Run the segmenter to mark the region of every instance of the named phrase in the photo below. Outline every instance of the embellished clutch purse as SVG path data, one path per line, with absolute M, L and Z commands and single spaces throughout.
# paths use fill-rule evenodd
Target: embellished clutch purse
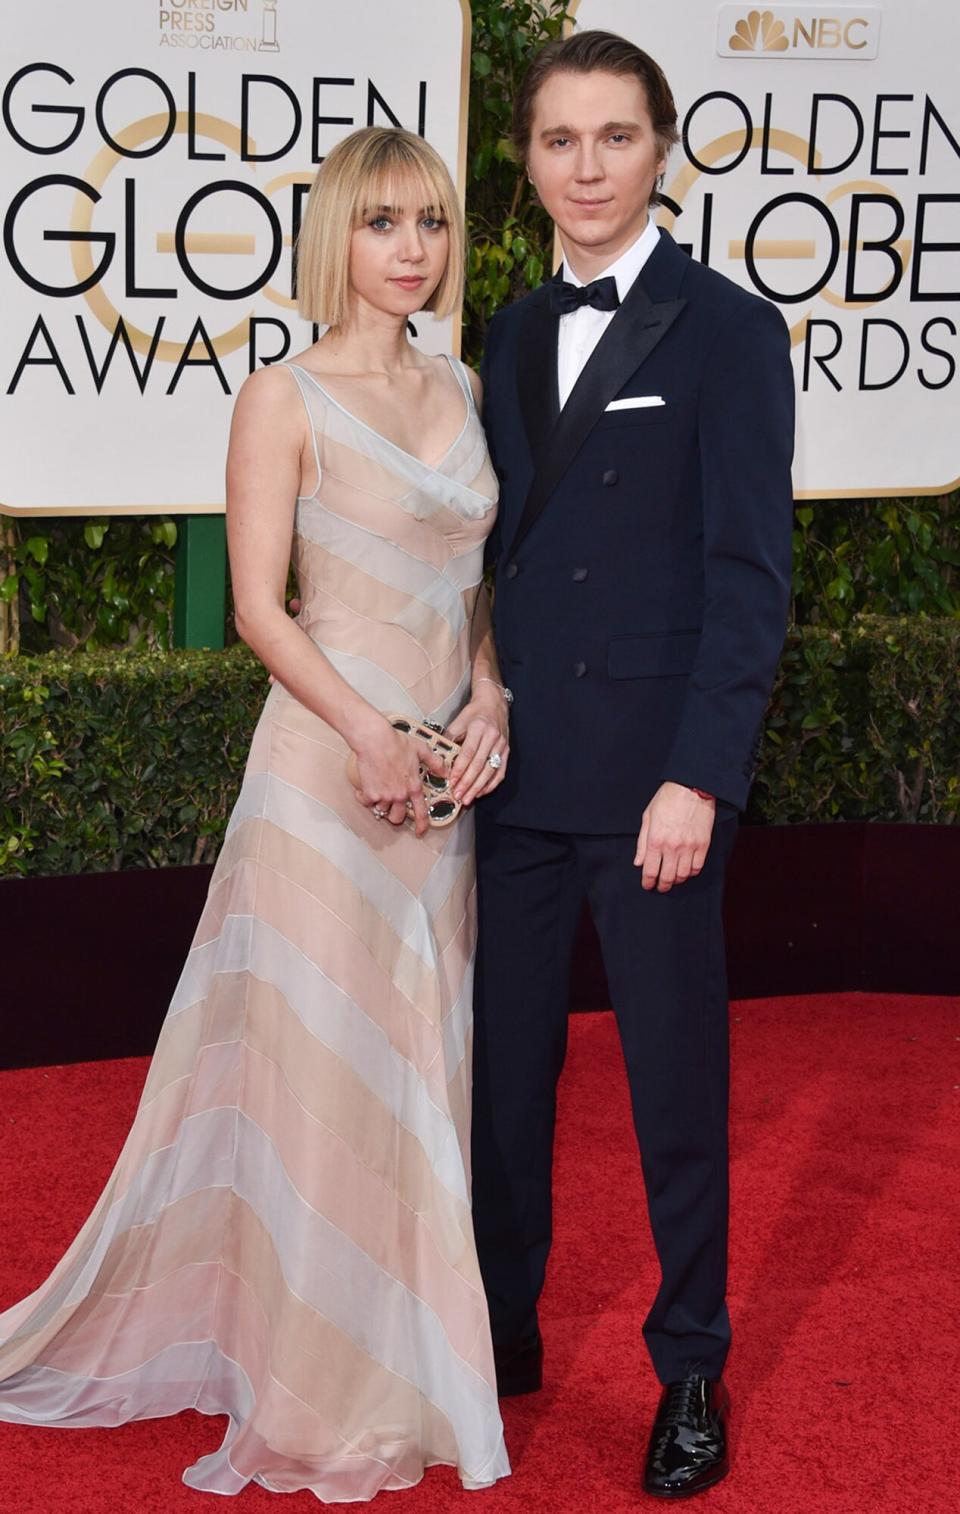
M 451 825 L 457 818 L 462 808 L 461 802 L 455 798 L 449 786 L 449 778 L 431 772 L 421 763 L 420 775 L 428 821 L 431 827 L 440 828 Z M 460 746 L 434 724 L 403 715 L 389 713 L 384 716 L 396 730 L 414 737 L 441 757 L 448 773 L 460 751 Z M 356 756 L 352 751 L 347 760 L 346 770 L 348 779 L 355 788 L 359 788 L 359 771 Z M 412 805 L 408 802 L 408 819 L 413 817 Z

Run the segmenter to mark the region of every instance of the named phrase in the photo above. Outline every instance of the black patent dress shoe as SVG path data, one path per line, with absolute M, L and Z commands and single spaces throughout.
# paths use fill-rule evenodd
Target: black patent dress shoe
M 541 1336 L 539 1330 L 533 1334 L 515 1341 L 494 1344 L 494 1359 L 499 1397 L 516 1396 L 535 1392 L 542 1389 L 543 1345 Z
M 646 1493 L 663 1498 L 681 1498 L 695 1495 L 719 1482 L 729 1470 L 726 1435 L 726 1418 L 730 1399 L 722 1384 L 694 1375 L 666 1386 L 663 1390 L 649 1441 L 643 1484 Z

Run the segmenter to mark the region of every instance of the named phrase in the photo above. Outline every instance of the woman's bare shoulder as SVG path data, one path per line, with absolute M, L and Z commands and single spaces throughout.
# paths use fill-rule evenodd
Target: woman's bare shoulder
M 235 412 L 266 411 L 292 409 L 297 401 L 297 385 L 286 364 L 275 363 L 255 369 L 244 381 L 237 394 Z
M 305 430 L 305 410 L 294 375 L 286 370 L 286 365 L 277 363 L 259 368 L 247 377 L 238 391 L 234 405 L 231 429 L 232 446 L 245 439 L 258 444 L 268 437 L 284 444 L 299 445 Z

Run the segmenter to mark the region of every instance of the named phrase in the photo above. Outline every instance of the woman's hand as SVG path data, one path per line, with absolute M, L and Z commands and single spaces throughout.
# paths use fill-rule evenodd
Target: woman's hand
M 447 776 L 447 769 L 442 758 L 423 743 L 393 728 L 388 721 L 381 719 L 371 738 L 362 741 L 355 749 L 359 779 L 356 795 L 360 802 L 395 825 L 401 825 L 408 816 L 407 803 L 412 807 L 417 837 L 424 836 L 429 824 L 420 774 L 420 763 L 436 775 Z
M 447 729 L 447 734 L 461 745 L 461 751 L 453 766 L 450 786 L 456 796 L 466 807 L 498 786 L 505 775 L 509 755 L 508 706 L 503 694 L 491 683 L 484 681 L 468 703 Z M 491 766 L 489 758 L 495 754 L 501 758 L 499 765 Z

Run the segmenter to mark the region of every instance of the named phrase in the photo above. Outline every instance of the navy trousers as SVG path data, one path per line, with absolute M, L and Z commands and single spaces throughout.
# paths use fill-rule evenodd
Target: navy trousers
M 476 979 L 473 1126 L 473 1200 L 474 1226 L 495 1341 L 514 1341 L 533 1331 L 552 1237 L 552 1174 L 556 1089 L 566 1050 L 571 948 L 584 898 L 596 924 L 626 1064 L 652 1231 L 661 1269 L 661 1284 L 642 1330 L 656 1371 L 664 1384 L 695 1371 L 719 1379 L 731 1338 L 725 1298 L 728 1196 L 728 1012 L 721 910 L 725 863 L 737 829 L 736 817 L 718 819 L 704 872 L 663 895 L 642 890 L 640 870 L 632 866 L 637 836 L 564 834 L 506 826 L 484 818 L 482 803 L 477 808 L 479 935 Z

